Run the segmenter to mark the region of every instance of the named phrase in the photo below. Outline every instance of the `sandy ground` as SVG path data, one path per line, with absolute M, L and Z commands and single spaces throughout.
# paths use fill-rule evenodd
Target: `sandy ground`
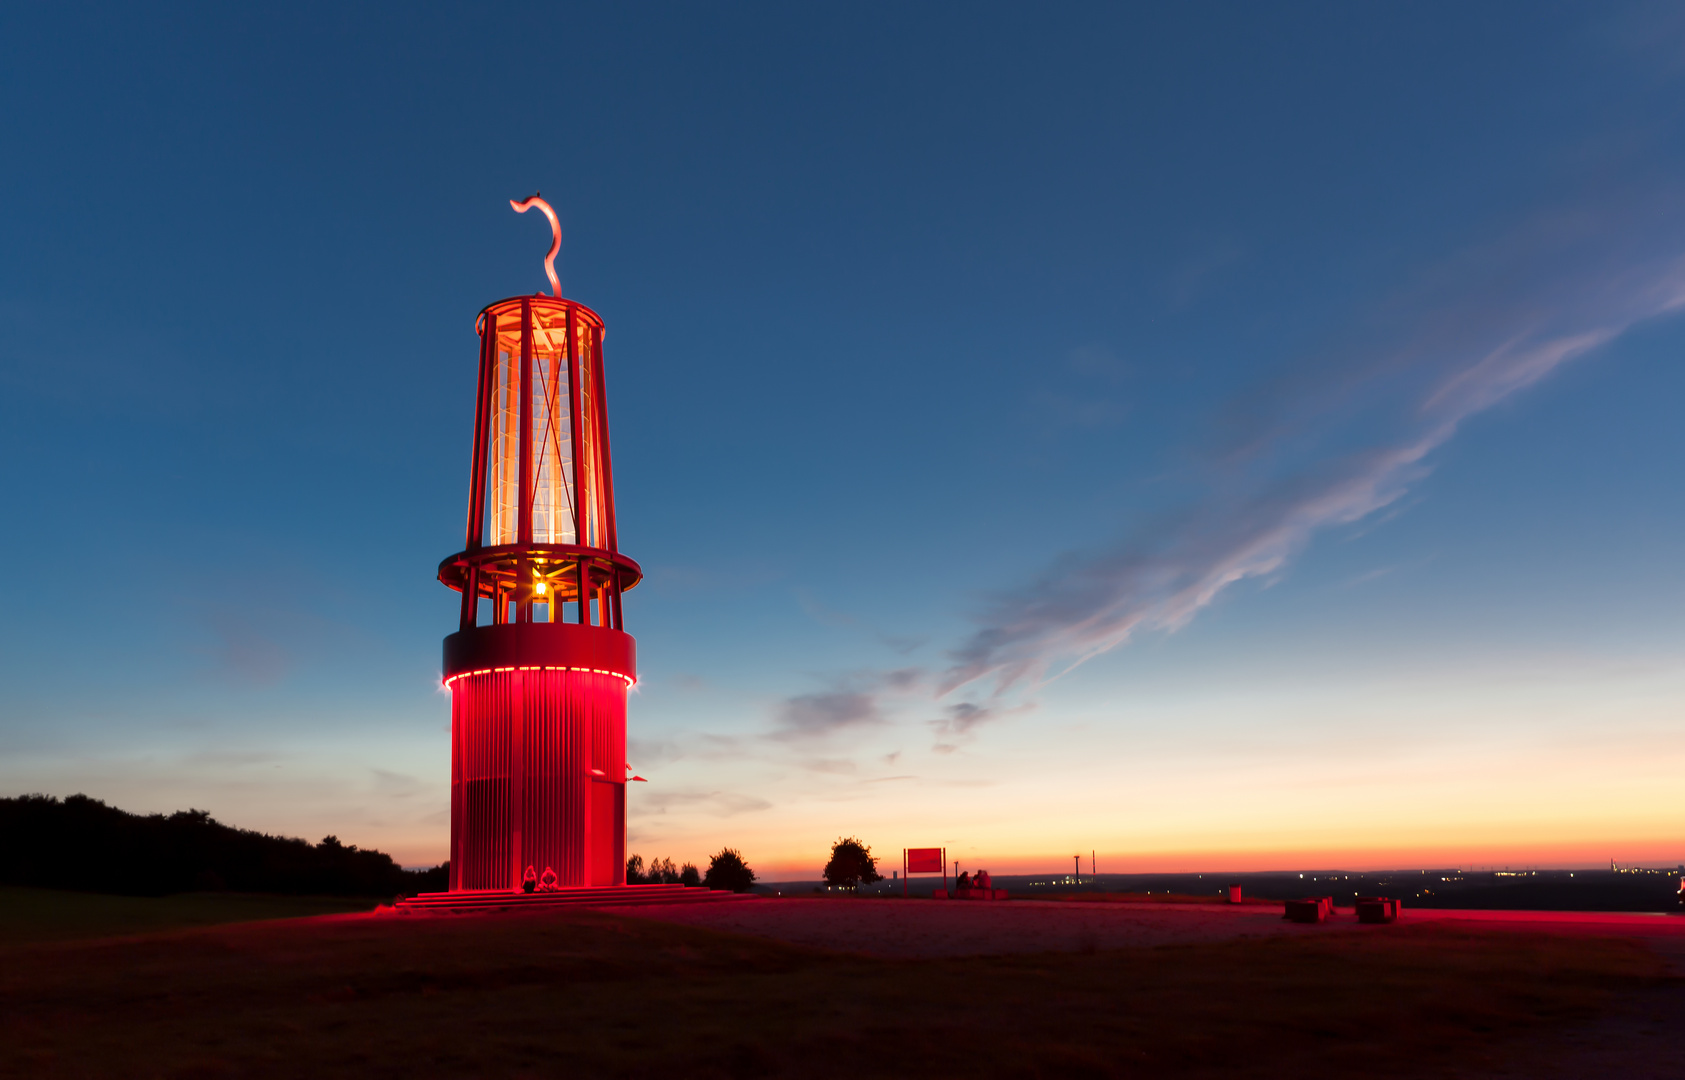
M 759 898 L 738 903 L 711 905 L 665 905 L 616 909 L 614 913 L 766 937 L 801 944 L 889 957 L 940 957 L 1143 947 L 1290 934 L 1385 933 L 1386 927 L 1359 924 L 1348 908 L 1324 925 L 1287 923 L 1279 905 L 1160 905 L 1017 900 L 1003 902 L 802 898 Z M 1464 921 L 1489 929 L 1646 938 L 1685 974 L 1685 916 L 1588 913 L 1405 910 L 1402 921 Z

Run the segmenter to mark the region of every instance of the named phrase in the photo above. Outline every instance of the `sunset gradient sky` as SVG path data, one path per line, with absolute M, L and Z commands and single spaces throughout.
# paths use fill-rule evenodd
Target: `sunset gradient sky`
M 998 873 L 1062 868 L 1094 848 L 1103 872 L 1685 861 L 1685 9 L 1659 4 L 1190 5 L 276 7 L 11 5 L 0 10 L 0 557 L 0 794 L 85 792 L 136 812 L 198 807 L 233 825 L 379 847 L 415 866 L 447 852 L 448 698 L 439 685 L 439 646 L 457 607 L 433 573 L 463 533 L 479 308 L 543 286 L 544 228 L 506 202 L 541 189 L 562 216 L 562 288 L 604 315 L 621 544 L 648 574 L 625 604 L 643 675 L 631 705 L 631 850 L 693 862 L 732 844 L 766 877 L 814 876 L 834 838 L 855 833 L 882 852 L 935 843 Z

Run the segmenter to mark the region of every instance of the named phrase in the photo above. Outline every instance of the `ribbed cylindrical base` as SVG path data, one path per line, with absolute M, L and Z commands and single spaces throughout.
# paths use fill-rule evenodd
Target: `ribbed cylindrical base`
M 541 876 L 552 870 L 559 886 L 611 885 L 624 883 L 627 679 L 618 674 L 561 667 L 496 668 L 452 677 L 452 824 L 450 890 L 519 889 L 528 867 Z

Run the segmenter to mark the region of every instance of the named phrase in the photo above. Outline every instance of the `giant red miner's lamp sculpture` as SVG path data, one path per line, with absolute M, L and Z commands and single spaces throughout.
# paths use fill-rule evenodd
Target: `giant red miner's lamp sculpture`
M 528 868 L 553 871 L 562 887 L 624 883 L 626 694 L 635 677 L 635 641 L 623 631 L 621 594 L 641 580 L 639 565 L 618 553 L 602 358 L 605 323 L 593 310 L 561 297 L 553 264 L 561 233 L 553 209 L 536 195 L 514 209 L 539 208 L 551 222 L 554 240 L 545 264 L 554 295 L 523 296 L 492 303 L 479 315 L 479 374 L 465 550 L 440 564 L 439 580 L 462 593 L 460 630 L 444 639 L 444 678 L 452 697 L 450 891 L 520 888 Z

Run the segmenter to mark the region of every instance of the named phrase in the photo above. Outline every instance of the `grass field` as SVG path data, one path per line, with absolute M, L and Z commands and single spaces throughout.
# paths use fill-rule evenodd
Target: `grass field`
M 1293 937 L 1142 949 L 919 961 L 883 960 L 608 914 L 567 912 L 432 918 L 356 915 L 301 921 L 216 926 L 117 940 L 64 941 L 0 947 L 0 1070 L 4 1075 L 267 1076 L 857 1076 L 889 1071 L 984 1076 L 1275 1076 L 1330 1070 L 1387 1076 L 1438 1075 L 1455 1066 L 1482 1070 L 1542 1034 L 1593 1016 L 1612 996 L 1655 984 L 1661 963 L 1641 945 L 1623 941 L 1399 925 L 1375 934 Z
M 360 898 L 271 896 L 222 893 L 194 893 L 155 898 L 119 896 L 0 886 L 0 946 L 144 933 L 195 926 L 371 910 L 378 901 Z

